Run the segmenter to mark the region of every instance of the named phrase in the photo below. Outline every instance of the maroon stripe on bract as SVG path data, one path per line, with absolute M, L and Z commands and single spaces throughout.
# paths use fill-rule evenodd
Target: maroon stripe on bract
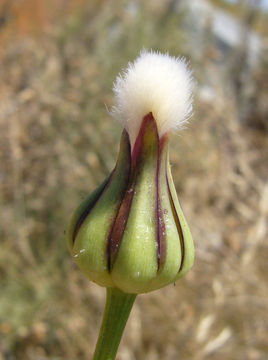
M 131 172 L 129 184 L 128 189 L 123 200 L 118 212 L 116 219 L 115 219 L 108 238 L 107 256 L 108 260 L 108 270 L 111 272 L 114 263 L 119 250 L 126 226 L 131 208 L 133 197 L 135 192 L 135 188 L 136 180 L 139 175 L 140 169 L 140 164 L 142 164 L 143 151 L 144 145 L 144 136 L 147 129 L 149 125 L 153 126 L 157 134 L 157 127 L 154 119 L 152 113 L 148 113 L 143 119 L 139 133 L 135 142 L 131 157 Z
M 160 171 L 164 171 L 163 170 L 159 168 L 161 167 L 161 162 L 160 162 L 162 154 L 164 143 L 165 142 L 161 141 L 158 151 L 157 162 L 156 182 L 156 207 L 157 229 L 157 255 L 158 267 L 158 271 L 161 269 L 165 262 L 166 256 L 166 228 L 164 220 L 160 197 L 159 183 L 160 175 L 159 176 Z
M 75 240 L 79 230 L 81 227 L 85 219 L 89 214 L 99 199 L 103 193 L 105 189 L 110 181 L 112 177 L 113 172 L 107 179 L 105 183 L 103 184 L 103 188 L 100 192 L 96 197 L 93 202 L 91 202 L 88 206 L 82 213 L 78 219 L 75 226 L 73 233 L 73 239 L 72 237 L 73 245 L 74 245 Z
M 134 188 L 130 187 L 127 191 L 125 197 L 122 202 L 117 215 L 113 223 L 108 239 L 107 255 L 108 261 L 108 271 L 112 271 L 112 266 L 120 246 L 121 241 L 124 233 L 128 218 L 130 211 L 132 201 L 134 192 Z
M 112 172 L 105 183 L 102 189 L 96 198 L 85 210 L 81 215 L 76 224 L 73 236 L 73 244 L 79 230 L 85 219 L 89 214 L 92 210 L 98 201 L 109 186 L 109 185 L 112 181 L 120 164 L 120 152 L 122 151 L 121 147 L 121 143 L 119 153 L 118 160 L 113 171 Z M 131 148 L 128 133 L 124 129 L 122 136 L 126 142 L 127 144 L 127 152 L 129 156 L 129 158 L 125 165 L 127 166 L 126 170 L 128 174 L 125 185 L 125 188 L 122 189 L 122 193 L 121 198 L 119 201 L 118 207 L 115 211 L 116 215 L 120 207 L 120 205 L 125 193 L 125 189 L 127 188 L 129 180 L 130 166 L 131 159 L 130 158 Z M 113 224 L 114 220 L 112 223 Z
M 143 119 L 140 130 L 134 145 L 132 153 L 132 173 L 134 170 L 139 160 L 142 155 L 142 151 L 141 150 L 143 147 L 144 135 L 149 123 L 150 125 L 150 122 L 154 129 L 157 134 L 158 134 L 157 130 L 157 126 L 155 122 L 155 120 L 152 113 L 150 111 Z
M 180 222 L 175 206 L 172 196 L 169 184 L 168 177 L 166 177 L 167 184 L 168 188 L 169 196 L 170 201 L 172 210 L 176 225 L 179 235 L 179 240 L 180 238 L 182 257 L 180 267 L 178 271 L 179 272 L 180 272 L 183 266 L 183 264 L 185 256 L 185 250 L 184 237 L 182 229 Z

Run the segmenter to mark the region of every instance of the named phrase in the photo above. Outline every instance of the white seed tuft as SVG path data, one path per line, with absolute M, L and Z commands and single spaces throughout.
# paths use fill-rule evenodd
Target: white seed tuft
M 129 63 L 125 71 L 117 77 L 113 88 L 115 96 L 115 105 L 112 109 L 112 115 L 121 122 L 128 132 L 133 146 L 143 118 L 151 111 L 156 121 L 160 137 L 166 133 L 173 129 L 181 129 L 188 120 L 192 112 L 192 98 L 193 84 L 192 73 L 189 69 L 185 59 L 172 57 L 167 54 L 162 54 L 158 52 L 154 52 L 142 51 L 140 55 L 133 63 Z

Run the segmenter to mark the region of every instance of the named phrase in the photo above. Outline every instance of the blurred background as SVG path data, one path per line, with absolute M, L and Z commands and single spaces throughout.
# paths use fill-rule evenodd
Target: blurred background
M 190 60 L 196 81 L 194 116 L 187 129 L 173 137 L 170 152 L 173 176 L 181 203 L 193 234 L 196 248 L 195 266 L 184 279 L 159 291 L 137 297 L 118 355 L 118 360 L 176 360 L 180 359 L 247 360 L 264 360 L 268 358 L 268 290 L 267 285 L 268 263 L 267 225 L 268 207 L 268 119 L 268 76 L 267 67 L 268 1 L 181 0 L 116 0 L 0 0 L 0 204 L 1 208 L 0 287 L 0 360 L 58 360 L 91 359 L 98 333 L 105 299 L 105 290 L 85 280 L 68 253 L 64 233 L 73 210 L 111 171 L 115 163 L 121 131 L 120 125 L 105 111 L 113 105 L 112 84 L 118 72 L 144 48 L 183 55 Z

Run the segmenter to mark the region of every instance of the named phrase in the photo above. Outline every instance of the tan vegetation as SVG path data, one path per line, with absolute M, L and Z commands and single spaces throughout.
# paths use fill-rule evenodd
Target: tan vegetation
M 105 291 L 84 278 L 73 262 L 67 251 L 64 232 L 73 209 L 112 169 L 115 161 L 121 129 L 105 110 L 112 105 L 112 84 L 118 71 L 137 55 L 142 46 L 169 52 L 173 55 L 184 54 L 191 60 L 197 82 L 195 115 L 187 129 L 173 138 L 170 154 L 174 179 L 180 200 L 193 233 L 196 247 L 196 261 L 193 270 L 177 284 L 138 298 L 128 324 L 118 355 L 119 360 L 145 359 L 150 360 L 206 359 L 221 360 L 266 360 L 268 355 L 268 291 L 267 287 L 268 259 L 267 235 L 268 197 L 267 168 L 268 148 L 266 127 L 248 126 L 239 121 L 240 111 L 228 66 L 220 68 L 214 60 L 217 53 L 212 42 L 206 46 L 204 55 L 195 59 L 187 34 L 182 25 L 184 14 L 175 12 L 171 1 L 161 2 L 161 7 L 154 2 L 96 1 L 87 1 L 60 20 L 52 21 L 49 30 L 42 30 L 38 36 L 20 35 L 8 23 L 9 35 L 2 33 L 5 44 L 1 52 L 0 95 L 0 164 L 1 243 L 0 258 L 0 360 L 89 359 L 93 351 L 103 311 Z M 212 94 L 204 90 L 206 80 L 213 88 Z M 263 99 L 265 95 L 255 92 L 255 97 Z

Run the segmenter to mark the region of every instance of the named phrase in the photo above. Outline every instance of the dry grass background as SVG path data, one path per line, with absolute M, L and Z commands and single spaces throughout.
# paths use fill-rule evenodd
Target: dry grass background
M 119 360 L 145 359 L 150 360 L 166 359 L 263 360 L 268 359 L 268 297 L 267 280 L 268 266 L 267 227 L 268 202 L 267 163 L 268 154 L 267 133 L 265 128 L 244 126 L 239 120 L 240 113 L 230 75 L 225 67 L 216 65 L 213 44 L 209 43 L 202 56 L 194 57 L 187 32 L 183 27 L 185 14 L 173 12 L 171 1 L 141 3 L 137 2 L 88 1 L 58 2 L 69 6 L 61 19 L 50 2 L 48 8 L 55 17 L 35 18 L 35 11 L 23 15 L 25 7 L 17 8 L 18 13 L 10 12 L 1 28 L 0 119 L 0 180 L 1 232 L 0 269 L 0 360 L 89 359 L 93 351 L 100 324 L 104 303 L 105 291 L 84 278 L 74 264 L 66 249 L 64 232 L 73 209 L 112 169 L 115 161 L 121 128 L 107 113 L 105 107 L 112 105 L 112 83 L 117 73 L 143 46 L 177 54 L 182 53 L 191 58 L 198 84 L 195 105 L 195 115 L 187 130 L 173 137 L 171 149 L 172 170 L 178 193 L 194 237 L 196 248 L 196 261 L 193 270 L 174 286 L 170 286 L 150 294 L 139 296 L 132 312 L 118 355 Z M 39 23 L 39 34 L 33 33 L 32 29 L 15 21 L 22 15 L 25 24 Z M 213 87 L 213 99 L 201 89 L 207 78 Z M 27 0 L 21 1 L 16 6 L 28 4 Z

